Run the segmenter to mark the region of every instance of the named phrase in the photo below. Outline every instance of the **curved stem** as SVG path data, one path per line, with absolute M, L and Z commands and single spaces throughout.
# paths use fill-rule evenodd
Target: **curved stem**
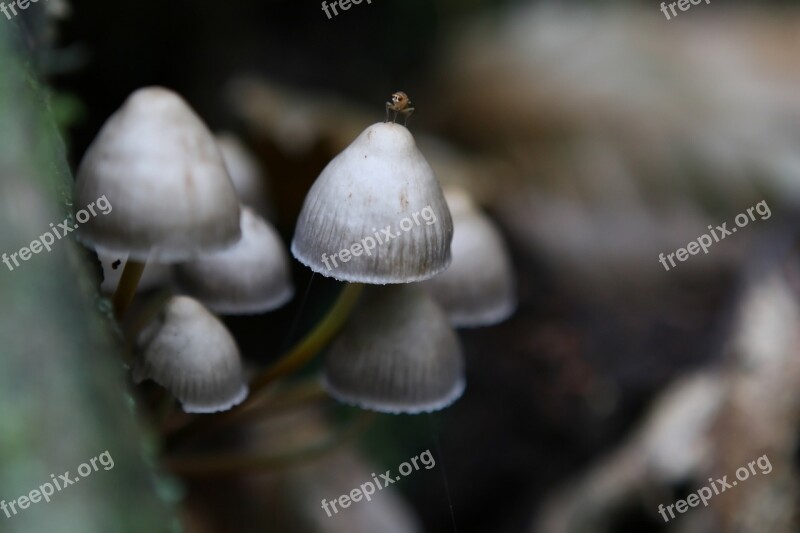
M 278 361 L 253 380 L 250 385 L 250 397 L 253 397 L 268 384 L 281 377 L 291 373 L 307 364 L 339 331 L 349 316 L 363 290 L 363 284 L 347 284 L 338 297 L 337 301 L 323 320 L 289 352 Z
M 191 457 L 181 457 L 165 460 L 165 468 L 173 474 L 190 477 L 231 475 L 259 470 L 275 469 L 289 466 L 306 460 L 315 458 L 335 449 L 358 435 L 367 428 L 374 419 L 375 413 L 362 410 L 348 427 L 323 441 L 303 449 L 280 455 L 236 454 L 210 454 Z

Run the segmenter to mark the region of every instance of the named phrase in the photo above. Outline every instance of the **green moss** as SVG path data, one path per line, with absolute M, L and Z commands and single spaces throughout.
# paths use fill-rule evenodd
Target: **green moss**
M 126 377 L 122 364 L 121 343 L 114 324 L 102 310 L 93 271 L 84 250 L 70 237 L 56 241 L 50 252 L 43 250 L 12 270 L 0 262 L 0 456 L 3 462 L 0 477 L 0 500 L 13 501 L 67 471 L 75 478 L 78 467 L 107 450 L 114 461 L 114 467 L 97 471 L 52 496 L 51 503 L 39 502 L 9 518 L 0 511 L 0 530 L 6 532 L 54 531 L 63 532 L 158 532 L 175 530 L 177 524 L 170 502 L 176 495 L 172 483 L 155 476 L 144 455 L 145 443 L 155 438 L 143 429 L 126 403 Z M 64 144 L 57 129 L 47 92 L 40 87 L 23 58 L 17 24 L 0 20 L 0 254 L 14 254 L 64 219 L 71 210 L 72 178 L 66 161 Z

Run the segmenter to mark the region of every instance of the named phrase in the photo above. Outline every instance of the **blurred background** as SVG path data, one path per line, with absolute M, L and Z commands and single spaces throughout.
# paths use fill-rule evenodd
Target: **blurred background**
M 369 428 L 336 452 L 273 471 L 212 480 L 187 478 L 181 512 L 187 531 L 428 532 L 794 532 L 798 526 L 800 369 L 798 329 L 797 209 L 800 196 L 800 12 L 793 3 L 702 2 L 668 21 L 655 2 L 562 3 L 501 0 L 372 0 L 328 19 L 317 1 L 146 2 L 52 1 L 31 6 L 19 21 L 33 68 L 52 90 L 52 108 L 67 144 L 67 159 L 73 171 L 98 129 L 135 88 L 160 84 L 181 93 L 213 130 L 235 132 L 254 153 L 266 176 L 274 223 L 288 243 L 305 194 L 325 164 L 369 125 L 384 119 L 384 103 L 397 89 L 407 92 L 417 108 L 409 127 L 442 182 L 465 186 L 499 226 L 510 248 L 517 277 L 519 308 L 511 319 L 494 327 L 460 331 L 467 358 L 467 393 L 445 411 L 419 417 L 379 415 Z M 299 298 L 275 314 L 226 320 L 250 364 L 268 364 L 314 324 L 331 302 L 338 284 L 318 277 L 303 300 L 311 273 L 295 261 L 293 274 Z M 259 446 L 287 449 L 326 433 L 347 411 L 331 403 L 282 415 L 252 429 L 246 437 Z M 382 499 L 329 520 L 319 508 L 319 499 L 343 493 L 429 448 L 437 465 L 402 480 Z M 657 512 L 658 504 L 668 505 L 766 453 L 774 469 L 667 523 Z M 668 271 L 658 261 L 659 253 L 669 254 L 764 200 L 772 213 Z

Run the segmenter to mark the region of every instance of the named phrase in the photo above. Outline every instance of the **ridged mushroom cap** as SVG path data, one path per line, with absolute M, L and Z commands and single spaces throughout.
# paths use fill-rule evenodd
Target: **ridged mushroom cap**
M 392 123 L 378 123 L 369 127 L 347 148 L 328 164 L 309 191 L 298 221 L 291 249 L 297 259 L 317 273 L 340 280 L 373 284 L 407 283 L 430 278 L 445 269 L 450 264 L 450 243 L 452 239 L 452 220 L 440 187 L 429 165 L 417 147 L 411 134 L 405 127 Z M 344 250 L 350 250 L 346 262 L 340 253 Z
M 375 411 L 413 414 L 438 410 L 448 406 L 461 396 L 465 387 L 464 364 L 460 343 L 445 314 L 422 289 L 415 285 L 367 288 L 358 308 L 328 352 L 324 366 L 323 384 L 330 394 L 340 401 Z
M 149 379 L 165 387 L 181 402 L 184 411 L 192 413 L 209 413 L 227 410 L 239 404 L 246 398 L 248 390 L 243 378 L 240 354 L 234 339 L 223 324 L 197 301 L 183 296 L 174 296 L 169 299 L 160 314 L 137 338 L 138 359 L 133 368 L 133 378 L 136 383 Z
M 130 253 L 131 259 L 170 262 L 188 259 L 201 251 L 225 248 L 239 240 L 239 202 L 212 134 L 181 97 L 168 89 L 151 87 L 135 91 L 105 124 L 85 155 L 78 170 L 75 188 L 75 204 L 83 207 L 105 195 L 113 209 L 107 215 L 91 217 L 79 230 L 80 239 L 100 251 L 112 253 Z
M 266 221 L 249 208 L 243 206 L 241 216 L 242 238 L 238 243 L 226 250 L 203 255 L 192 261 L 175 265 L 173 271 L 175 282 L 183 291 L 199 300 L 213 311 L 224 314 L 255 314 L 278 308 L 292 298 L 294 290 L 291 278 L 288 254 L 276 230 Z
M 268 218 L 272 212 L 269 200 L 268 182 L 264 173 L 255 157 L 238 137 L 226 132 L 216 134 L 216 141 L 234 187 L 241 203 L 252 208 L 261 216 Z
M 493 325 L 506 319 L 515 311 L 517 304 L 515 276 L 508 251 L 502 236 L 493 221 L 475 207 L 467 193 L 461 189 L 448 187 L 444 192 L 453 214 L 454 234 L 451 250 L 453 259 L 448 270 L 421 284 L 447 313 L 455 327 L 473 327 Z

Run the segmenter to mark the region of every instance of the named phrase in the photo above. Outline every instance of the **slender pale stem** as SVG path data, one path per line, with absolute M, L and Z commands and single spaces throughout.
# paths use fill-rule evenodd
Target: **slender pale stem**
M 354 438 L 367 428 L 375 418 L 374 413 L 362 410 L 348 427 L 336 433 L 327 439 L 306 448 L 278 455 L 240 454 L 230 453 L 201 455 L 170 458 L 165 461 L 165 468 L 174 474 L 189 477 L 199 477 L 231 475 L 243 473 L 287 467 L 303 461 L 321 456 Z
M 140 262 L 133 260 L 128 260 L 125 265 L 122 275 L 112 299 L 114 313 L 117 320 L 121 320 L 133 300 L 140 280 L 147 262 Z

